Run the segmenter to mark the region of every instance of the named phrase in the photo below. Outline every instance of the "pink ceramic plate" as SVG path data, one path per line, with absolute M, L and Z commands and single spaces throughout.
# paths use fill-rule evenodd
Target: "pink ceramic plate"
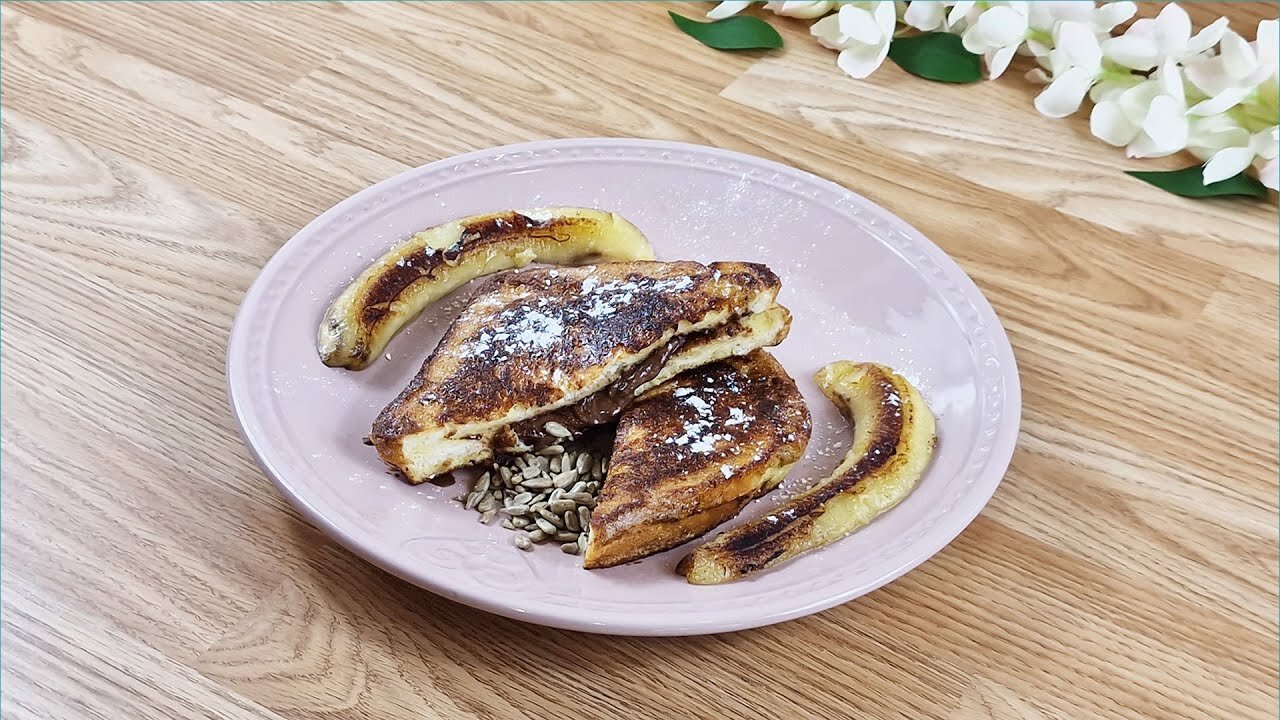
M 231 336 L 228 360 L 228 392 L 245 440 L 276 485 L 313 523 L 356 553 L 408 581 L 460 602 L 513 618 L 576 630 L 617 634 L 683 635 L 743 629 L 803 616 L 858 597 L 899 576 L 938 552 L 972 520 L 993 494 L 1010 460 L 1020 420 L 1019 383 L 1011 348 L 994 312 L 967 276 L 941 250 L 893 215 L 840 186 L 778 163 L 717 149 L 669 142 L 584 138 L 500 147 L 435 162 L 379 183 L 338 204 L 302 229 L 271 259 L 243 301 Z M 826 476 L 847 450 L 850 429 L 810 379 L 817 368 L 835 359 L 878 361 L 896 368 L 916 384 L 938 416 L 940 442 L 933 464 L 912 496 L 871 525 L 834 545 L 747 580 L 716 587 L 690 587 L 672 569 L 691 545 L 626 566 L 589 572 L 554 546 L 523 553 L 510 544 L 510 531 L 483 524 L 452 500 L 463 487 L 409 486 L 387 475 L 372 449 L 361 442 L 378 410 L 411 378 L 471 292 L 464 289 L 433 308 L 391 343 L 388 357 L 362 373 L 323 367 L 314 348 L 315 329 L 326 304 L 375 257 L 416 230 L 454 218 L 488 211 L 552 205 L 587 206 L 617 210 L 647 233 L 660 259 L 739 260 L 765 262 L 784 280 L 780 300 L 795 314 L 791 335 L 774 353 L 799 383 L 814 415 L 814 440 L 786 483 L 794 488 Z M 776 493 L 749 506 L 740 518 L 757 517 L 777 503 Z

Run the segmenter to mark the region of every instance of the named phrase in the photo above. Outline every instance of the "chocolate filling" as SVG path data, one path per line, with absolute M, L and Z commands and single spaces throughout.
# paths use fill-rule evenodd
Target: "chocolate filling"
M 634 399 L 635 390 L 658 375 L 667 362 L 688 340 L 688 336 L 676 336 L 627 371 L 615 382 L 575 404 L 549 411 L 539 416 L 513 425 L 511 429 L 522 442 L 531 443 L 536 447 L 551 444 L 554 439 L 544 429 L 545 424 L 554 420 L 575 434 L 589 427 L 607 424 L 615 420 Z

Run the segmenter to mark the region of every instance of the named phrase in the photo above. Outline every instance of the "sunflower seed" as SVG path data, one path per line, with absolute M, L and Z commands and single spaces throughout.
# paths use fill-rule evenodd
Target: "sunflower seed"
M 592 513 L 591 509 L 584 506 L 577 507 L 578 520 L 581 527 L 585 532 L 590 526 L 590 524 Z
M 592 466 L 593 458 L 589 453 L 583 452 L 577 458 L 575 464 L 575 468 L 580 475 L 584 475 L 588 473 Z
M 503 508 L 504 512 L 511 516 L 519 516 L 528 514 L 531 509 L 528 505 L 522 505 L 513 505 Z
M 544 424 L 544 428 L 547 433 L 558 438 L 568 438 L 572 436 L 572 433 L 563 425 L 554 421 L 550 421 Z
M 552 457 L 550 461 L 549 472 L 554 475 L 562 471 L 562 457 Z
M 578 493 L 585 492 L 587 488 L 588 483 L 585 481 L 578 481 L 570 488 L 569 492 L 574 493 Z
M 475 509 L 475 508 L 482 498 L 482 494 L 475 492 L 471 492 L 467 497 L 464 508 L 470 510 Z
M 475 492 L 486 493 L 490 490 L 491 482 L 491 474 L 487 472 L 480 477 L 475 488 Z
M 512 517 L 510 521 L 515 528 L 522 529 L 526 527 L 532 523 L 532 520 L 526 517 Z
M 544 508 L 538 511 L 539 517 L 546 520 L 558 529 L 560 529 L 563 522 L 561 516 L 551 511 L 547 508 Z
M 604 475 L 601 460 L 597 459 L 593 464 L 591 471 L 591 475 L 594 480 L 599 481 L 603 479 Z
M 553 513 L 560 514 L 571 511 L 575 511 L 578 503 L 572 499 L 561 499 L 549 503 L 547 509 Z
M 583 492 L 579 492 L 577 493 L 568 493 L 563 496 L 563 499 L 579 504 L 594 500 L 594 496 L 589 493 Z
M 576 542 L 579 534 L 578 532 L 562 531 L 556 534 L 556 540 L 560 542 Z
M 535 495 L 531 504 L 536 505 L 548 501 L 548 496 L 546 492 L 542 492 Z
M 531 512 L 536 513 L 540 510 L 546 508 L 550 503 L 546 500 L 543 500 L 532 503 L 530 507 Z
M 515 525 L 512 522 L 509 518 L 501 521 L 500 526 L 505 529 L 512 530 L 516 529 Z
M 543 472 L 548 471 L 550 467 L 550 459 L 544 456 L 535 456 L 531 462 L 531 466 L 536 464 Z
M 543 474 L 544 469 L 535 463 L 529 465 L 522 470 L 522 476 L 526 479 L 525 481 L 526 485 L 529 480 L 536 478 Z
M 542 517 L 535 518 L 536 525 L 540 531 L 547 536 L 552 536 L 559 530 L 556 526 Z
M 578 453 L 569 449 L 567 449 L 562 457 L 563 469 L 567 470 L 574 467 Z
M 518 456 L 514 458 L 513 462 L 516 468 L 523 470 L 524 468 L 528 467 L 528 461 L 522 456 Z
M 587 483 L 586 491 L 590 493 L 596 493 L 600 488 L 600 483 L 595 481 Z
M 536 479 L 528 479 L 523 483 L 524 487 L 530 490 L 545 490 L 551 488 L 554 482 L 549 478 L 541 477 Z
M 509 505 L 527 505 L 533 500 L 533 494 L 526 491 L 527 492 L 521 492 L 510 499 Z
M 566 542 L 560 546 L 562 551 L 567 554 L 575 555 L 579 554 L 579 544 L 576 542 Z
M 499 466 L 498 471 L 505 484 L 506 483 L 510 482 L 513 476 L 512 470 L 506 466 Z
M 526 533 L 526 538 L 532 542 L 540 542 L 548 536 L 539 528 Z
M 580 534 L 577 540 L 579 551 L 583 554 L 585 554 L 589 543 L 589 538 L 585 532 Z
M 528 551 L 532 549 L 532 543 L 529 537 L 523 534 L 518 534 L 513 537 L 513 544 L 517 547 L 522 550 Z
M 497 504 L 492 496 L 493 495 L 485 495 L 477 505 L 475 509 L 481 513 L 492 512 L 496 512 Z
M 487 524 L 492 521 L 496 514 L 496 510 L 491 509 L 484 512 L 480 515 L 479 522 L 483 524 Z
M 563 517 L 564 523 L 567 530 L 577 532 L 582 530 L 578 514 L 574 511 L 565 511 Z
M 540 456 L 546 456 L 551 457 L 563 455 L 565 451 L 563 447 L 557 444 L 558 445 L 551 445 L 540 450 L 538 450 L 536 454 Z
M 563 496 L 565 492 L 563 488 L 554 488 L 551 492 L 548 498 L 548 502 L 554 502 L 559 499 Z

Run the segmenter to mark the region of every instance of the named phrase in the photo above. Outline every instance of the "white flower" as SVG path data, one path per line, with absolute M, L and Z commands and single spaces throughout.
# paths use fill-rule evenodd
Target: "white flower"
M 902 19 L 905 24 L 925 32 L 936 31 L 946 31 L 951 29 L 948 17 L 948 10 L 958 3 L 944 0 L 940 1 L 921 0 L 909 3 Z
M 1180 62 L 1199 55 L 1219 42 L 1227 28 L 1228 19 L 1221 18 L 1192 36 L 1190 19 L 1186 12 L 1174 2 L 1163 8 L 1156 18 L 1146 18 L 1135 21 L 1124 35 L 1107 40 L 1103 46 L 1104 54 L 1119 65 L 1142 71 L 1149 70 L 1158 66 L 1168 59 Z
M 1113 28 L 1131 18 L 1137 11 L 1136 4 L 1127 0 L 1105 3 L 1100 7 L 1093 2 L 1081 2 L 1073 0 L 1043 0 L 1029 3 L 1028 10 L 1029 29 L 1025 46 L 1030 54 L 1039 58 L 1047 56 L 1053 47 L 1052 36 L 1061 21 L 1087 24 L 1102 40 L 1108 37 Z
M 964 47 L 970 52 L 983 55 L 986 61 L 990 78 L 995 79 L 1002 74 L 1025 39 L 1029 30 L 1027 2 L 1010 2 L 1006 4 L 992 6 L 980 12 L 964 32 L 962 39 Z
M 1158 71 L 1145 81 L 1095 105 L 1091 114 L 1090 123 L 1091 132 L 1097 137 L 1115 146 L 1125 145 L 1128 157 L 1159 157 L 1173 154 L 1188 147 L 1189 126 L 1183 82 L 1179 68 L 1172 59 L 1166 59 Z
M 893 0 L 850 2 L 842 4 L 838 13 L 823 18 L 812 25 L 810 31 L 824 46 L 840 51 L 836 64 L 853 78 L 865 78 L 881 65 L 887 55 L 896 25 L 896 12 Z
M 809 1 L 787 0 L 785 1 L 774 1 L 766 2 L 765 8 L 780 15 L 808 19 L 816 18 L 826 15 L 835 7 L 836 3 L 832 0 L 817 0 Z
M 1280 190 L 1280 159 L 1273 158 L 1268 161 L 1257 163 L 1259 179 L 1265 186 L 1273 190 Z
M 1121 92 L 1141 83 L 1144 79 L 1125 68 L 1121 68 L 1105 60 L 1093 23 L 1075 21 L 1059 21 L 1052 35 L 1053 49 L 1039 61 L 1050 69 L 1051 75 L 1036 69 L 1027 74 L 1032 81 L 1049 82 L 1049 86 L 1036 97 L 1035 106 L 1040 113 L 1050 117 L 1065 117 L 1076 112 L 1088 93 L 1094 101 L 1112 98 Z
M 1185 66 L 1186 78 L 1207 98 L 1190 108 L 1193 115 L 1207 116 L 1225 112 L 1247 100 L 1266 102 L 1268 88 L 1259 86 L 1265 83 L 1270 87 L 1276 84 L 1277 62 L 1277 20 L 1260 21 L 1257 31 L 1257 40 L 1251 45 L 1235 32 L 1227 31 L 1220 40 L 1218 54 L 1199 58 Z M 1274 112 L 1261 120 L 1268 124 L 1279 121 Z
M 752 4 L 752 0 L 724 0 L 715 7 L 706 13 L 706 17 L 715 20 L 726 18 L 734 15 L 746 9 Z
M 1205 184 L 1221 181 L 1236 175 L 1260 160 L 1263 166 L 1276 160 L 1277 152 L 1280 147 L 1280 127 L 1273 127 L 1250 135 L 1246 145 L 1223 148 L 1215 153 L 1205 165 L 1203 175 Z M 1268 186 L 1276 190 L 1274 178 Z

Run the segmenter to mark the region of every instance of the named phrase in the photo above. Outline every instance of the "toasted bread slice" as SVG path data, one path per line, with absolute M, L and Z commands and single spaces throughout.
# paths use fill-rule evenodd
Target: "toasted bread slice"
M 607 478 L 592 517 L 583 567 L 600 568 L 628 562 L 674 547 L 703 534 L 736 515 L 747 502 L 775 487 L 803 454 L 811 433 L 810 416 L 800 392 L 780 364 L 764 350 L 697 368 L 645 394 L 621 415 Z
M 840 361 L 823 367 L 814 378 L 824 392 L 854 423 L 854 439 L 850 451 L 831 476 L 764 517 L 722 533 L 683 559 L 678 568 L 692 584 L 716 584 L 730 581 L 786 561 L 811 550 L 825 546 L 857 530 L 904 499 L 910 493 L 929 464 L 936 440 L 935 418 L 916 389 L 898 374 L 881 365 Z
M 365 368 L 379 356 L 392 337 L 430 304 L 475 278 L 537 262 L 559 265 L 575 265 L 603 260 L 629 261 L 653 259 L 652 249 L 643 234 L 633 225 L 617 214 L 584 208 L 557 207 L 534 210 L 506 211 L 462 218 L 419 232 L 378 258 L 335 299 L 322 318 L 317 335 L 317 349 L 325 365 L 356 370 Z
M 415 379 L 376 419 L 371 438 L 381 457 L 415 483 L 457 467 L 474 464 L 490 457 L 495 436 L 506 427 L 581 402 L 619 381 L 656 351 L 670 351 L 673 339 L 696 335 L 682 361 L 692 367 L 692 352 L 709 360 L 782 340 L 790 317 L 774 310 L 779 278 L 762 265 L 740 263 L 632 262 L 575 268 L 527 270 L 491 278 L 448 331 Z M 719 328 L 725 328 L 720 343 L 711 341 Z M 763 313 L 760 320 L 745 319 Z

